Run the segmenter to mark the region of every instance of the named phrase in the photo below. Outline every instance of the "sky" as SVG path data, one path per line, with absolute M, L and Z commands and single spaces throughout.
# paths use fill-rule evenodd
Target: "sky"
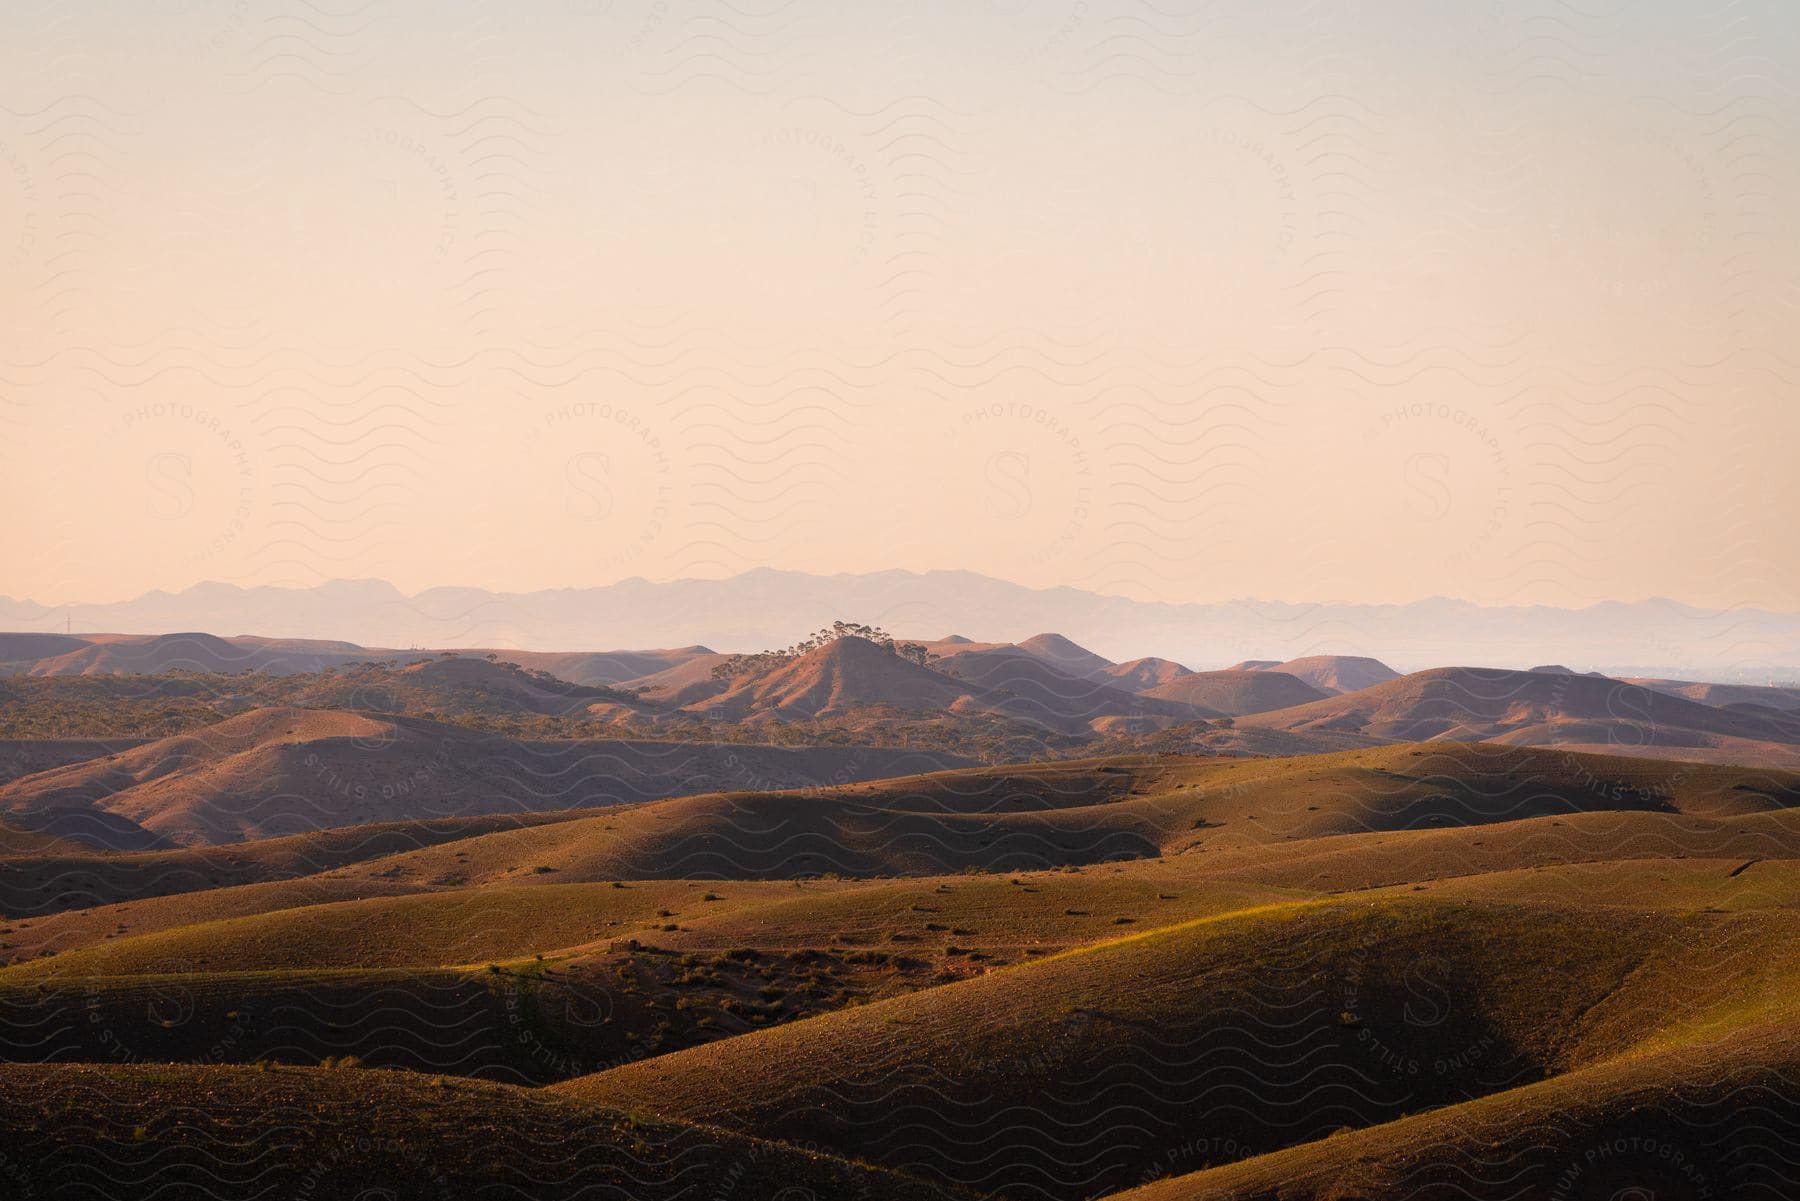
M 95 603 L 206 581 L 301 586 L 339 577 L 524 590 L 733 574 L 762 565 L 825 572 L 950 568 L 1154 600 L 1407 601 L 1427 596 L 1562 607 L 1663 595 L 1704 607 L 1798 610 L 1800 242 L 1790 215 L 1800 199 L 1800 8 L 1785 4 L 1089 0 L 542 0 L 506 6 L 451 0 L 8 0 L 0 19 L 0 596 Z

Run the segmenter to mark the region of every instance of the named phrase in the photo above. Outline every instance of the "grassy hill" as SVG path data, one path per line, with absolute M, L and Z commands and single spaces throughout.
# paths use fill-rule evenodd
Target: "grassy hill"
M 1732 842 L 1700 833 L 1705 822 L 1784 813 L 1800 798 L 1800 776 L 1788 772 L 1660 762 L 1478 744 L 1431 743 L 1289 759 L 1245 760 L 1132 756 L 1011 768 L 975 768 L 795 793 L 707 795 L 585 813 L 511 815 L 367 826 L 297 837 L 131 855 L 47 853 L 0 858 L 0 911 L 22 916 L 209 887 L 221 888 L 343 868 L 348 877 L 441 888 L 521 881 L 568 883 L 668 877 L 723 878 L 918 875 L 980 869 L 1012 871 L 1201 852 L 1215 856 L 1222 871 L 1236 848 L 1267 846 L 1270 878 L 1304 887 L 1327 886 L 1346 868 L 1373 882 L 1436 873 L 1434 858 L 1449 857 L 1490 870 L 1505 859 L 1491 851 L 1521 838 L 1538 845 L 1528 855 L 1663 854 L 1678 842 L 1691 853 L 1783 853 L 1789 835 L 1776 818 L 1741 825 L 1769 833 Z M 1444 830 L 1442 838 L 1356 845 L 1381 871 L 1365 871 L 1332 836 Z M 1514 832 L 1509 824 L 1546 814 L 1565 822 Z M 1493 827 L 1487 854 L 1479 837 L 1453 834 L 1462 827 Z M 1620 815 L 1593 823 L 1584 814 Z
M 1118 1195 L 1120 1201 L 1338 1201 L 1345 1198 L 1419 1198 L 1428 1201 L 1462 1201 L 1468 1197 L 1777 1198 L 1789 1196 L 1800 1158 L 1800 1045 L 1789 1022 L 1777 1022 L 1657 1053 L 1628 1057 L 1486 1098 L 1207 1170 L 1206 1162 L 1228 1158 L 1204 1146 L 1173 1146 L 1145 1186 Z
M 1330 730 L 1398 740 L 1492 740 L 1519 746 L 1551 746 L 1624 754 L 1660 750 L 1696 759 L 1723 757 L 1732 762 L 1800 762 L 1800 720 L 1773 710 L 1750 712 L 1722 708 L 1609 678 L 1553 672 L 1440 667 L 1320 701 L 1239 719 L 1246 724 L 1289 731 Z
M 1800 985 L 1800 775 L 1440 739 L 1281 760 L 1129 755 L 748 792 L 705 793 L 606 808 L 356 826 L 220 845 L 104 855 L 20 830 L 1 866 L 0 1132 L 13 1163 L 87 1182 L 116 1151 L 131 1182 L 265 1193 L 294 1169 L 254 1131 L 295 1125 L 334 1146 L 362 1106 L 404 1146 L 438 1146 L 449 1196 L 531 1190 L 508 1172 L 543 1154 L 594 1158 L 589 1181 L 635 1196 L 744 1194 L 738 1162 L 685 1153 L 688 1172 L 624 1180 L 610 1115 L 724 1148 L 766 1138 L 770 1184 L 823 1196 L 959 1195 L 1080 1201 L 1145 1186 L 1168 1196 L 1371 1198 L 1505 1187 L 1545 1196 L 1591 1138 L 1687 1139 L 1710 1180 L 1744 1187 L 1787 1130 L 1778 1082 Z M 121 1134 L 83 1125 L 82 1098 L 133 1117 Z M 1743 1095 L 1773 1107 L 1766 1131 L 1721 1117 Z M 446 1127 L 486 1131 L 489 1159 Z M 600 1133 L 568 1148 L 576 1115 Z
M 688 743 L 608 741 L 528 742 L 416 718 L 325 710 L 274 708 L 253 711 L 188 734 L 20 778 L 0 788 L 0 812 L 10 813 L 13 824 L 71 836 L 108 850 L 240 841 L 352 824 L 607 805 L 729 784 L 777 787 L 887 775 L 913 767 L 959 762 L 953 756 L 891 749 L 724 747 Z
M 61 1065 L 0 1068 L 0 1133 L 9 1187 L 21 1196 L 202 1195 L 222 1199 L 262 1197 L 573 1198 L 579 1197 L 692 1198 L 698 1181 L 729 1187 L 732 1198 L 925 1201 L 946 1195 L 925 1185 L 817 1153 L 625 1114 L 530 1090 L 389 1071 L 338 1069 Z
M 1401 897 L 1379 901 L 1289 902 L 1168 926 L 953 984 L 624 1066 L 554 1088 L 593 1100 L 845 1150 L 970 1188 L 1074 1198 L 1123 1187 L 1154 1169 L 1161 1152 L 1198 1132 L 1249 1151 L 1270 1151 L 1526 1084 L 1655 1033 L 1670 1017 L 1661 963 L 1672 959 L 1692 969 L 1689 923 L 1674 917 Z M 1754 932 L 1764 953 L 1778 954 L 1797 927 L 1775 915 L 1758 915 Z
M 125 854 L 97 852 L 80 843 L 21 833 L 12 838 L 0 860 L 0 914 L 26 917 L 113 904 L 138 898 L 171 896 L 295 878 L 328 871 L 362 860 L 380 858 L 436 843 L 449 842 L 499 830 L 575 818 L 580 812 L 565 810 L 348 826 L 241 843 Z

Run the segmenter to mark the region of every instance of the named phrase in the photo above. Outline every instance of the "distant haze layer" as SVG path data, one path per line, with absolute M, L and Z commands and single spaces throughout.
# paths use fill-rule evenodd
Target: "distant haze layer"
M 1243 601 L 1220 604 L 1154 604 L 1067 588 L 1039 590 L 969 572 L 885 572 L 824 576 L 762 569 L 724 580 L 628 581 L 600 588 L 502 594 L 477 588 L 440 588 L 409 596 L 381 581 L 342 581 L 301 589 L 204 584 L 177 594 L 154 593 L 123 603 L 56 607 L 0 597 L 0 628 L 48 632 L 211 633 L 338 639 L 376 647 L 508 647 L 525 650 L 587 651 L 703 645 L 723 652 L 787 646 L 798 636 L 838 619 L 878 623 L 896 636 L 928 640 L 958 634 L 982 641 L 1019 641 L 1043 632 L 1056 632 L 1119 662 L 1153 654 L 1201 669 L 1319 654 L 1370 655 L 1405 671 L 1452 664 L 1525 668 L 1553 664 L 1614 674 L 1763 683 L 1800 677 L 1800 615 L 1753 610 L 1705 611 L 1666 601 L 1603 604 L 1577 610 L 1536 607 L 1486 607 L 1444 598 L 1393 607 Z

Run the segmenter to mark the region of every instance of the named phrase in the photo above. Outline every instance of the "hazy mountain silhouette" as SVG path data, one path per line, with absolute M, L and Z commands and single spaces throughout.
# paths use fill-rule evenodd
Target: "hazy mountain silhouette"
M 336 581 L 301 589 L 204 583 L 178 593 L 154 592 L 120 603 L 55 607 L 0 597 L 0 626 L 42 633 L 120 631 L 154 634 L 201 630 L 349 640 L 371 647 L 513 646 L 543 651 L 701 643 L 723 652 L 785 645 L 796 632 L 841 619 L 876 622 L 898 636 L 927 640 L 950 630 L 977 640 L 1017 643 L 1050 629 L 1117 662 L 1153 654 L 1204 670 L 1249 660 L 1284 661 L 1317 655 L 1373 655 L 1403 671 L 1459 661 L 1523 668 L 1551 662 L 1618 675 L 1759 683 L 1800 678 L 1800 616 L 1749 609 L 1706 611 L 1663 600 L 1599 604 L 1587 608 L 1487 607 L 1442 598 L 1401 605 L 1305 604 L 1243 600 L 1215 605 L 1143 602 L 1070 588 L 1032 589 L 963 570 L 824 575 L 761 568 L 724 580 L 624 581 L 602 587 L 508 593 L 461 587 L 435 588 L 410 596 L 379 580 Z

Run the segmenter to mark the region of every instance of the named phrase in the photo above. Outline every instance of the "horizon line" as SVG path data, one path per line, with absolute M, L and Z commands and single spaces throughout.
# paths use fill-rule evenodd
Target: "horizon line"
M 1489 611 L 1527 609 L 1579 613 L 1607 606 L 1665 605 L 1703 614 L 1750 612 L 1800 618 L 1800 610 L 1767 609 L 1750 603 L 1712 608 L 1657 594 L 1634 599 L 1606 598 L 1578 606 L 1532 603 L 1490 604 L 1437 593 L 1404 601 L 1332 600 L 1292 600 L 1244 595 L 1223 600 L 1146 600 L 1071 584 L 1031 585 L 961 567 L 919 569 L 896 567 L 862 571 L 821 572 L 807 569 L 760 566 L 725 576 L 678 576 L 665 579 L 629 576 L 598 584 L 558 585 L 526 590 L 502 589 L 476 584 L 442 582 L 409 593 L 387 579 L 371 576 L 333 577 L 310 584 L 240 584 L 206 577 L 175 591 L 157 587 L 114 600 L 87 600 L 47 603 L 28 597 L 0 597 L 10 604 L 35 606 L 48 612 L 132 604 L 154 596 L 181 597 L 207 587 L 229 589 L 245 594 L 260 590 L 300 593 L 341 585 L 378 585 L 409 601 L 440 591 L 476 591 L 499 597 L 526 597 L 569 592 L 601 591 L 635 583 L 655 587 L 689 584 L 725 584 L 758 574 L 801 576 L 818 579 L 859 578 L 893 574 L 922 578 L 934 575 L 963 575 L 1034 593 L 1070 592 L 1133 604 L 1170 608 L 1268 605 L 1292 607 L 1403 608 L 1440 602 Z

